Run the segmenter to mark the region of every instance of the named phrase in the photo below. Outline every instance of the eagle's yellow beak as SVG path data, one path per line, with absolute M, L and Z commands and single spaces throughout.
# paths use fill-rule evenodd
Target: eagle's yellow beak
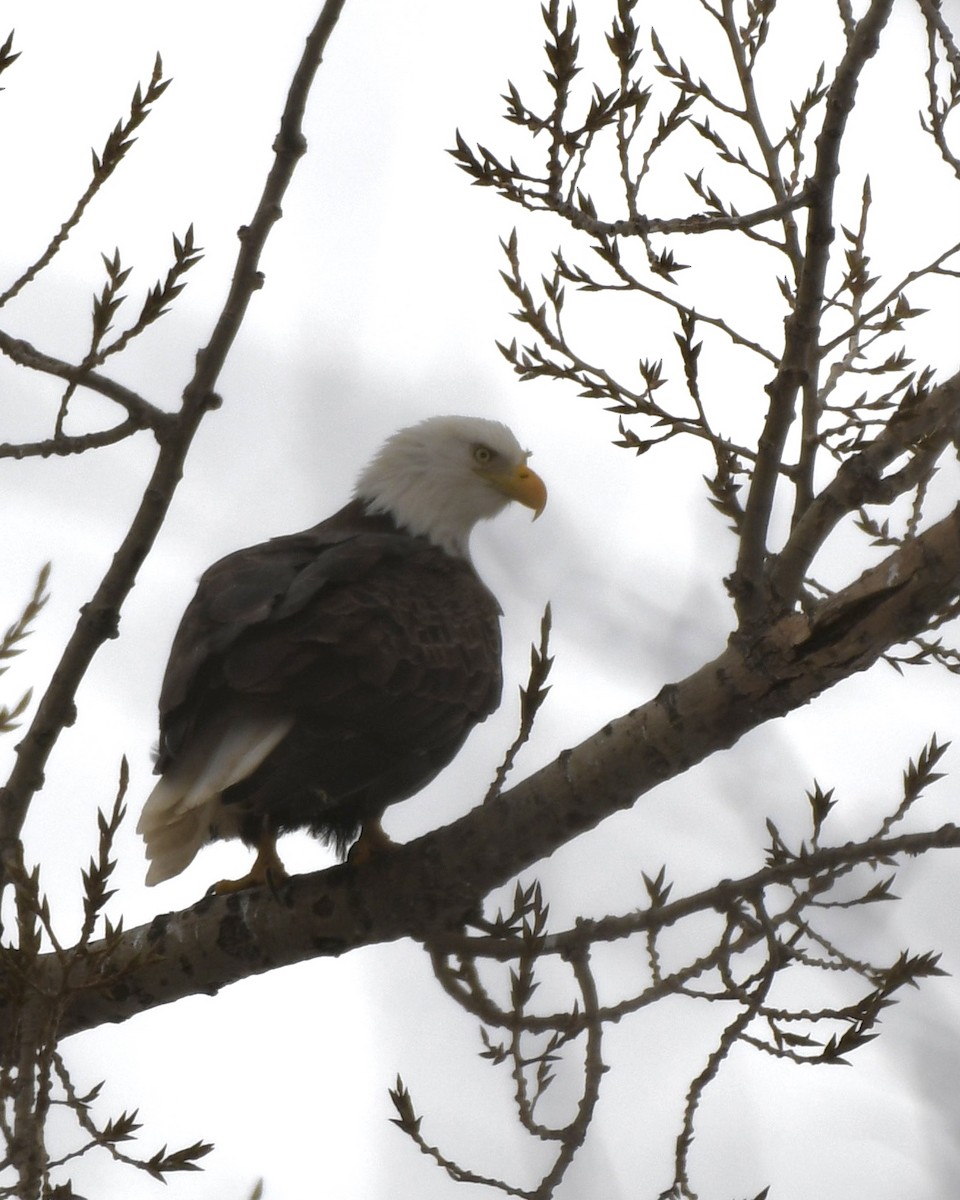
M 547 502 L 547 489 L 542 479 L 523 462 L 515 467 L 505 471 L 492 470 L 479 472 L 504 494 L 534 511 L 534 519 L 540 516 Z

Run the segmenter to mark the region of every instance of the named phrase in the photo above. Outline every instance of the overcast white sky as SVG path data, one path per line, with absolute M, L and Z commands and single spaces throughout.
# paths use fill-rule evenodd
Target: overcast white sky
M 542 521 L 511 512 L 476 537 L 476 560 L 505 607 L 507 701 L 441 781 L 388 816 L 388 829 L 405 839 L 465 812 L 481 795 L 517 720 L 515 698 L 544 602 L 553 601 L 558 656 L 552 697 L 519 770 L 529 771 L 720 651 L 729 622 L 721 578 L 732 566 L 733 542 L 696 482 L 708 463 L 666 455 L 637 461 L 610 445 L 614 423 L 559 387 L 518 384 L 492 343 L 513 337 L 497 242 L 518 219 L 489 191 L 472 188 L 447 155 L 455 127 L 496 147 L 505 79 L 532 84 L 541 68 L 539 4 L 505 0 L 427 0 L 415 5 L 349 0 L 311 99 L 306 124 L 309 146 L 264 259 L 265 280 L 219 386 L 226 404 L 204 424 L 167 526 L 126 610 L 122 637 L 102 652 L 80 695 L 80 722 L 63 737 L 29 821 L 28 852 L 43 858 L 46 886 L 66 931 L 78 913 L 79 874 L 94 846 L 96 806 L 111 802 L 121 753 L 130 758 L 132 810 L 149 791 L 156 695 L 172 631 L 202 569 L 229 549 L 314 523 L 345 500 L 358 469 L 387 433 L 432 412 L 472 412 L 507 420 L 531 449 L 552 496 Z M 173 313 L 113 369 L 152 401 L 173 407 L 226 293 L 238 229 L 254 212 L 290 74 L 318 6 L 191 3 L 133 6 L 120 0 L 9 0 L 1 9 L 22 53 L 0 98 L 3 171 L 0 271 L 5 282 L 40 250 L 86 183 L 90 145 L 98 148 L 160 49 L 173 84 L 141 132 L 140 143 L 48 277 L 0 316 L 1 327 L 67 359 L 83 355 L 90 293 L 101 286 L 99 253 L 121 248 L 132 306 L 168 264 L 170 237 L 193 223 L 206 255 Z M 72 1040 L 66 1052 L 81 1084 L 106 1077 L 105 1112 L 139 1106 L 150 1150 L 209 1138 L 218 1145 L 203 1175 L 174 1178 L 167 1194 L 186 1200 L 242 1200 L 262 1175 L 266 1200 L 318 1195 L 348 1200 L 466 1195 L 391 1127 L 387 1089 L 400 1071 L 424 1116 L 425 1133 L 465 1165 L 527 1184 L 540 1160 L 512 1120 L 509 1081 L 479 1061 L 477 1028 L 442 997 L 422 953 L 406 943 L 287 970 Z M 682 891 L 758 866 L 766 813 L 799 834 L 813 776 L 843 796 L 837 826 L 857 832 L 896 799 L 900 771 L 933 732 L 956 737 L 956 684 L 928 672 L 902 682 L 880 668 L 661 790 L 538 869 L 557 924 L 635 905 L 641 876 L 667 862 Z M 696 1158 L 707 1197 L 751 1196 L 769 1181 L 774 1197 L 949 1197 L 960 1189 L 956 986 L 935 981 L 889 1014 L 884 1037 L 857 1055 L 854 1069 L 803 1071 L 740 1054 L 704 1103 Z M 129 446 L 76 460 L 1 464 L 0 622 L 12 620 L 43 560 L 53 558 L 52 601 L 2 697 L 48 677 L 65 634 L 113 552 L 153 458 L 147 436 Z M 666 1185 L 685 1083 L 713 1044 L 715 1019 L 675 1006 L 613 1031 L 598 1125 L 560 1195 L 566 1200 L 653 1196 Z M 875 252 L 894 271 L 957 238 L 955 200 L 940 195 L 945 175 L 926 150 L 908 161 L 884 152 L 893 137 L 911 137 L 921 94 L 881 58 L 863 103 L 878 131 L 852 163 L 852 197 L 866 168 L 879 186 L 930 175 L 920 192 L 883 191 L 877 209 L 891 232 Z M 903 907 L 870 914 L 859 935 L 872 946 L 944 949 L 949 969 L 960 966 L 948 861 L 906 868 Z M 132 820 L 119 843 L 117 914 L 130 926 L 193 902 L 211 880 L 244 867 L 242 846 L 211 847 L 184 877 L 148 892 Z M 57 390 L 8 367 L 0 377 L 4 441 L 48 430 Z M 101 1199 L 158 1194 L 151 1182 L 102 1161 L 73 1173 L 80 1193 Z M 593 329 L 638 356 L 671 356 L 672 336 L 622 319 Z M 958 364 L 936 349 L 957 318 L 956 295 L 916 338 L 945 374 Z M 798 78 L 832 48 L 805 44 L 801 19 L 781 66 Z M 744 305 L 752 283 L 732 271 L 719 274 L 714 306 Z M 307 871 L 329 860 L 316 843 L 291 838 L 289 865 Z M 892 33 L 908 58 L 920 46 L 906 1 Z M 557 235 L 534 220 L 521 229 L 531 257 Z M 659 25 L 678 47 L 693 0 Z M 904 237 L 902 214 L 921 194 L 926 219 Z M 791 0 L 796 14 L 833 13 L 827 0 Z M 950 809 L 951 782 L 927 810 L 931 823 Z

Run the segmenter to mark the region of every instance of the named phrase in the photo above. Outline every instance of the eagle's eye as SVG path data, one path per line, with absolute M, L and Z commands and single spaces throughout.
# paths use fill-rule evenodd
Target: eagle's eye
M 495 456 L 494 452 L 488 447 L 482 444 L 479 444 L 474 447 L 473 454 L 474 462 L 479 466 L 488 466 L 493 460 Z

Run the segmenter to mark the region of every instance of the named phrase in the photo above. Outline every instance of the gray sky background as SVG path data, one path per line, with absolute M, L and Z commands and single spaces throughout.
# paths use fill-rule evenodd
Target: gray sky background
M 219 386 L 226 404 L 203 425 L 168 523 L 126 609 L 121 638 L 103 649 L 79 695 L 79 723 L 62 738 L 26 832 L 65 937 L 79 914 L 80 873 L 95 845 L 95 808 L 111 803 L 121 753 L 131 761 L 130 818 L 119 843 L 117 915 L 130 926 L 193 902 L 211 880 L 246 869 L 242 846 L 210 847 L 183 877 L 147 892 L 134 816 L 149 788 L 157 690 L 173 630 L 203 568 L 235 547 L 312 524 L 347 499 L 356 472 L 390 431 L 443 410 L 496 416 L 514 426 L 551 490 L 543 520 L 513 511 L 476 535 L 475 559 L 505 608 L 505 704 L 439 782 L 388 815 L 389 832 L 404 840 L 461 814 L 477 802 L 516 726 L 516 696 L 545 601 L 554 603 L 556 664 L 551 698 L 517 770 L 527 773 L 721 650 L 730 614 L 720 579 L 731 569 L 734 543 L 698 481 L 709 464 L 688 450 L 634 459 L 611 446 L 616 420 L 555 385 L 519 385 L 492 343 L 524 334 L 510 320 L 498 242 L 519 218 L 489 191 L 471 187 L 446 153 L 455 128 L 496 148 L 509 136 L 498 116 L 507 77 L 535 95 L 542 66 L 539 4 L 430 0 L 411 6 L 348 3 L 312 96 L 306 124 L 309 145 L 264 260 L 266 277 Z M 254 212 L 290 74 L 316 11 L 311 3 L 217 5 L 9 0 L 2 10 L 22 52 L 0 95 L 4 282 L 37 255 L 87 182 L 90 145 L 98 149 L 159 50 L 174 82 L 140 133 L 140 142 L 47 277 L 2 314 L 2 327 L 65 359 L 84 354 L 90 294 L 102 285 L 99 253 L 121 249 L 132 313 L 191 221 L 206 255 L 172 313 L 112 369 L 151 400 L 173 407 L 226 293 L 239 228 Z M 186 1200 L 241 1200 L 263 1175 L 266 1200 L 467 1196 L 391 1127 L 387 1090 L 399 1071 L 413 1094 L 427 1137 L 464 1165 L 527 1185 L 543 1160 L 513 1120 L 509 1080 L 479 1060 L 477 1027 L 441 995 L 422 952 L 405 943 L 293 968 L 72 1040 L 65 1049 L 79 1084 L 106 1077 L 102 1113 L 139 1106 L 149 1151 L 208 1138 L 218 1144 L 204 1174 L 173 1179 L 167 1194 Z M 832 820 L 845 837 L 870 828 L 896 803 L 901 770 L 933 732 L 956 737 L 957 683 L 927 670 L 902 679 L 880 667 L 667 786 L 538 867 L 556 925 L 637 905 L 642 880 L 665 863 L 679 893 L 759 866 L 768 813 L 795 839 L 806 829 L 805 791 L 815 776 L 843 799 Z M 738 1053 L 705 1096 L 694 1159 L 707 1197 L 752 1196 L 769 1181 L 776 1199 L 946 1197 L 960 1190 L 960 1131 L 956 1101 L 960 997 L 951 981 L 935 981 L 889 1012 L 881 1039 L 856 1054 L 853 1069 L 805 1070 Z M 53 597 L 25 654 L 4 680 L 4 700 L 49 677 L 65 635 L 124 531 L 153 457 L 147 435 L 132 444 L 75 460 L 1 464 L 0 622 L 13 620 L 42 561 L 54 560 Z M 684 1087 L 715 1043 L 723 1015 L 676 1003 L 611 1031 L 598 1123 L 560 1194 L 564 1200 L 655 1196 L 668 1182 Z M 922 95 L 905 76 L 892 88 L 881 58 L 862 99 L 863 161 L 851 156 L 849 225 L 866 169 L 878 198 L 876 265 L 897 275 L 956 239 L 955 196 L 925 145 L 908 161 L 883 153 L 894 138 L 912 137 Z M 952 865 L 933 858 L 901 872 L 903 902 L 851 918 L 858 951 L 943 948 L 947 969 L 959 969 Z M 672 329 L 599 304 L 582 319 L 592 346 L 624 358 L 674 356 Z M 59 392 L 44 381 L 3 366 L 0 384 L 4 441 L 48 432 Z M 721 258 L 706 303 L 739 312 L 767 335 L 772 321 L 748 264 Z M 160 1194 L 147 1179 L 94 1159 L 73 1173 L 79 1192 L 102 1199 Z M 940 348 L 957 321 L 956 293 L 910 343 L 948 374 L 958 363 Z M 831 48 L 811 45 L 801 16 L 781 69 L 795 87 Z M 536 281 L 558 231 L 537 219 L 521 225 L 521 245 Z M 712 46 L 681 42 L 694 0 L 657 25 L 706 74 Z M 749 419 L 756 381 L 721 371 L 733 425 Z M 294 837 L 284 854 L 293 870 L 314 870 L 331 859 L 315 842 Z M 951 818 L 957 788 L 945 780 L 923 810 L 927 822 Z M 613 996 L 631 975 L 630 953 L 609 956 L 601 985 Z M 908 3 L 890 30 L 907 57 L 921 46 Z M 827 0 L 793 0 L 792 13 L 834 12 Z M 77 425 L 106 409 L 87 400 L 75 406 Z M 925 220 L 903 230 L 922 195 Z M 574 1094 L 558 1081 L 557 1112 Z

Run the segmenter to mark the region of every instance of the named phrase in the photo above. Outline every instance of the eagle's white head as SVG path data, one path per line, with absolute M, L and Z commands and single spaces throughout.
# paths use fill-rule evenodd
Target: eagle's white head
M 467 557 L 470 532 L 478 521 L 496 516 L 513 499 L 533 509 L 537 517 L 546 504 L 546 488 L 540 477 L 527 466 L 528 451 L 523 450 L 511 430 L 501 422 L 475 417 L 437 416 L 395 433 L 384 445 L 358 478 L 355 493 L 371 513 L 389 513 L 400 527 L 424 536 L 450 553 Z

